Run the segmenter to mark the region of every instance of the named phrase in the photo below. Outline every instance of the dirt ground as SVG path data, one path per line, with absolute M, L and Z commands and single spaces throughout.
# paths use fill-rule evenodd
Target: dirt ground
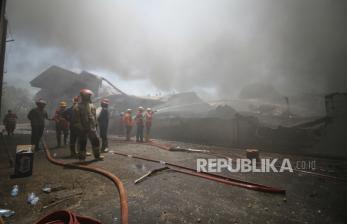
M 291 173 L 251 173 L 245 174 L 224 172 L 223 175 L 285 189 L 287 195 L 282 195 L 258 192 L 224 184 L 167 170 L 150 177 L 135 185 L 133 181 L 143 175 L 150 170 L 160 167 L 160 164 L 122 156 L 106 153 L 104 161 L 94 162 L 93 165 L 104 168 L 119 177 L 125 185 L 128 194 L 129 212 L 129 223 L 214 223 L 218 224 L 227 223 L 267 223 L 271 224 L 284 223 L 347 223 L 346 205 L 347 191 L 347 182 L 297 172 Z M 72 210 L 80 214 L 96 218 L 106 224 L 120 223 L 119 202 L 118 193 L 112 182 L 100 175 L 74 169 L 66 169 L 52 164 L 46 159 L 43 151 L 35 152 L 33 176 L 28 177 L 11 179 L 14 169 L 9 167 L 5 148 L 1 144 L 0 162 L 0 208 L 15 210 L 16 214 L 9 218 L 5 218 L 6 223 L 17 223 L 24 224 L 31 223 L 48 213 L 61 209 Z M 127 144 L 110 141 L 110 150 L 174 163 L 195 168 L 197 158 L 217 158 L 214 156 L 197 153 L 177 152 L 163 150 L 156 147 L 140 144 Z M 284 158 L 290 158 L 292 162 L 301 160 L 310 161 L 315 160 L 318 172 L 347 179 L 347 162 L 343 160 L 308 157 L 296 155 L 285 155 L 261 152 L 261 157 Z M 234 149 L 202 145 L 196 145 L 179 142 L 168 142 L 161 140 L 162 142 L 199 149 L 207 149 L 212 152 L 226 154 L 232 158 L 245 157 L 244 149 Z M 13 157 L 16 144 L 29 143 L 30 136 L 24 131 L 11 138 L 6 139 Z M 68 158 L 68 148 L 51 149 L 51 153 L 57 159 L 74 162 Z M 62 186 L 63 190 L 47 194 L 40 189 L 47 183 Z M 40 198 L 38 205 L 30 205 L 26 202 L 27 194 L 34 191 Z M 45 138 L 50 147 L 55 147 L 54 133 L 46 133 Z M 20 191 L 17 197 L 10 197 L 11 186 L 18 184 Z M 71 197 L 53 205 L 53 202 L 68 196 Z M 87 160 L 93 160 L 92 156 Z

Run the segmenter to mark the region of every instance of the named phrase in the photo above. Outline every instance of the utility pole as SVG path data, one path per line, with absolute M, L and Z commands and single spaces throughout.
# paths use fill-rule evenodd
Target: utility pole
M 0 115 L 1 113 L 2 96 L 3 90 L 3 84 L 4 70 L 5 52 L 6 46 L 7 28 L 7 24 L 8 22 L 5 16 L 6 8 L 6 0 L 0 0 Z

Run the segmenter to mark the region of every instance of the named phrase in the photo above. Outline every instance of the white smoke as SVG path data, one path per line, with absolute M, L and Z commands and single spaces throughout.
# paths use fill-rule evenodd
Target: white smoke
M 98 71 L 105 70 L 127 80 L 147 79 L 161 91 L 185 91 L 195 89 L 207 89 L 221 97 L 232 97 L 238 94 L 242 87 L 251 83 L 260 82 L 273 84 L 279 92 L 286 94 L 296 92 L 306 92 L 323 93 L 331 91 L 345 91 L 347 87 L 344 83 L 347 70 L 347 13 L 347 2 L 343 0 L 328 1 L 324 0 L 150 0 L 132 0 L 11 0 L 8 4 L 7 14 L 10 22 L 11 32 L 16 41 L 11 43 L 12 53 L 8 58 L 8 71 L 16 76 L 23 75 L 22 71 L 36 74 L 53 63 L 68 68 Z

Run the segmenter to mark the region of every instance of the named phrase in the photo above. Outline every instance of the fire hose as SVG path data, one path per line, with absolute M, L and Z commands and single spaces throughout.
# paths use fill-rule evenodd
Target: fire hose
M 338 181 L 347 182 L 347 179 L 330 175 L 320 173 L 312 171 L 302 170 L 293 168 L 294 171 L 296 172 L 303 173 L 309 175 L 325 178 L 332 179 Z M 231 157 L 227 155 L 218 153 L 213 153 L 206 150 L 187 150 L 187 152 L 194 152 L 207 155 L 221 157 L 227 159 L 231 159 Z M 142 144 L 154 146 L 158 148 L 170 151 L 175 151 L 172 149 L 176 149 L 171 145 L 163 144 L 153 141 L 146 143 L 142 143 Z M 120 140 L 110 139 L 113 141 L 117 143 L 137 144 L 139 144 L 140 143 L 129 141 Z
M 206 172 L 198 172 L 194 169 L 187 167 L 175 164 L 157 160 L 152 159 L 138 156 L 125 154 L 120 152 L 110 151 L 110 153 L 123 156 L 142 160 L 152 162 L 163 164 L 164 164 L 170 167 L 170 169 L 180 173 L 186 174 L 218 182 L 234 186 L 236 186 L 252 190 L 264 192 L 273 193 L 285 194 L 285 190 L 254 183 L 240 180 L 220 175 L 208 173 Z
M 47 145 L 43 139 L 44 150 L 48 161 L 56 165 L 64 167 L 78 169 L 92 172 L 100 174 L 109 179 L 114 183 L 118 190 L 120 200 L 121 218 L 121 223 L 124 224 L 128 224 L 128 207 L 127 194 L 126 189 L 125 189 L 123 184 L 119 178 L 111 173 L 110 172 L 98 167 L 87 165 L 76 164 L 66 163 L 52 158 L 49 149 Z

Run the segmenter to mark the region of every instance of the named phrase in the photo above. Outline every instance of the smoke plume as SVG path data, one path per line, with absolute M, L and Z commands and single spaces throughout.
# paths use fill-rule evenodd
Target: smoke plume
M 10 44 L 11 53 L 8 57 L 8 73 L 14 76 L 35 75 L 47 66 L 55 64 L 66 68 L 90 70 L 104 70 L 128 80 L 147 79 L 161 91 L 185 91 L 195 89 L 214 92 L 219 98 L 228 98 L 237 96 L 243 86 L 255 83 L 265 83 L 273 85 L 282 94 L 306 93 L 321 94 L 333 91 L 346 91 L 347 59 L 347 1 L 343 0 L 207 0 L 105 0 L 101 1 L 93 0 L 10 0 L 7 9 L 12 36 L 16 41 Z

